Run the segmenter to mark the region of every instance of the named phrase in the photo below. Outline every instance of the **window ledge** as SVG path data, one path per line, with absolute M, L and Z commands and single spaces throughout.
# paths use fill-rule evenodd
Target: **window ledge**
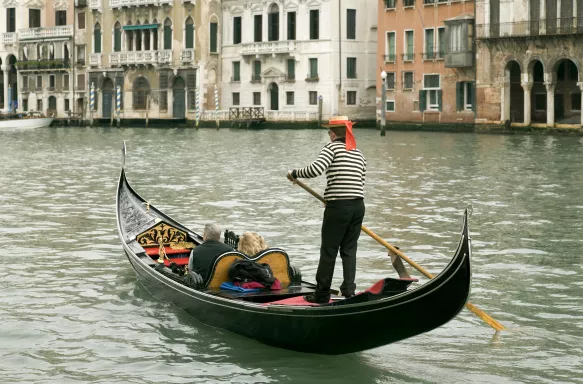
M 437 114 L 441 113 L 442 112 L 436 109 L 427 109 L 423 111 L 424 113 Z
M 401 90 L 404 92 L 413 92 L 413 88 L 405 88 Z
M 319 77 L 314 77 L 312 78 L 306 78 L 305 81 L 308 82 L 317 82 L 319 81 Z
M 415 6 L 404 6 L 403 9 L 415 9 Z
M 392 11 L 396 11 L 396 7 L 391 7 L 393 8 L 385 8 L 385 12 Z

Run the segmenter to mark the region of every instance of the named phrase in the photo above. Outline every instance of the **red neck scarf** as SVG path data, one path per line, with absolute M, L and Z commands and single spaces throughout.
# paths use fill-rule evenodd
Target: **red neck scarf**
M 345 125 L 346 129 L 346 150 L 348 151 L 355 150 L 356 148 L 356 143 L 352 130 L 353 123 L 352 121 L 340 120 L 333 120 L 328 123 L 331 125 L 341 125 L 341 124 Z

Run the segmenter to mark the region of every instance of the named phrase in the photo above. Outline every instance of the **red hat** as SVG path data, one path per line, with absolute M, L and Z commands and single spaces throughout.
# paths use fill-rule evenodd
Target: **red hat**
M 326 128 L 331 128 L 346 127 L 346 150 L 350 151 L 356 149 L 356 142 L 352 131 L 352 127 L 355 122 L 350 121 L 347 116 L 332 116 L 327 124 L 321 125 Z

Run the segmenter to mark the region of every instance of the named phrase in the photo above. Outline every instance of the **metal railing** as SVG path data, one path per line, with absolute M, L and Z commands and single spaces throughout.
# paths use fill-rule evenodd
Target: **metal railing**
M 384 56 L 384 61 L 387 62 L 395 62 L 396 60 L 396 55 L 395 53 L 391 53 L 389 54 Z
M 403 61 L 413 61 L 414 59 L 414 53 L 412 52 L 408 53 L 403 53 L 402 56 Z
M 583 34 L 583 19 L 573 18 L 561 18 L 540 20 L 516 22 L 481 24 L 476 25 L 476 39 L 503 38 L 537 36 L 569 35 L 572 34 Z
M 423 53 L 423 60 L 443 60 L 445 57 L 445 52 L 441 51 L 429 51 Z
M 261 80 L 261 75 L 255 74 L 254 73 L 251 77 L 251 82 L 260 82 Z

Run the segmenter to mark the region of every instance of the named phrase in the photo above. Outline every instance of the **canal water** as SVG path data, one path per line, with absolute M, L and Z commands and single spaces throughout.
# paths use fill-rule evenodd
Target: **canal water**
M 137 191 L 160 208 L 199 233 L 206 222 L 215 221 L 238 233 L 249 229 L 262 233 L 270 245 L 285 248 L 306 279 L 313 280 L 317 266 L 322 205 L 314 198 L 285 179 L 286 170 L 313 161 L 328 138 L 325 130 L 268 130 L 53 128 L 19 132 L 0 132 L 0 255 L 3 265 L 0 275 L 0 372 L 2 383 L 275 383 L 581 383 L 583 375 L 583 193 L 582 138 L 543 136 L 506 136 L 420 132 L 389 132 L 382 138 L 376 130 L 356 130 L 357 143 L 368 159 L 365 224 L 435 275 L 440 272 L 455 252 L 464 208 L 472 204 L 473 275 L 471 301 L 510 329 L 497 334 L 466 309 L 445 326 L 420 336 L 369 351 L 343 356 L 316 356 L 277 349 L 197 322 L 177 307 L 157 300 L 138 282 L 120 247 L 115 220 L 115 190 L 119 175 L 122 140 L 128 141 L 127 176 Z M 383 276 L 396 276 L 384 249 L 364 233 L 359 241 L 357 289 L 365 289 Z M 315 190 L 323 191 L 324 178 L 306 181 Z M 333 288 L 341 284 L 341 263 L 337 263 Z M 423 282 L 427 280 L 409 268 Z

